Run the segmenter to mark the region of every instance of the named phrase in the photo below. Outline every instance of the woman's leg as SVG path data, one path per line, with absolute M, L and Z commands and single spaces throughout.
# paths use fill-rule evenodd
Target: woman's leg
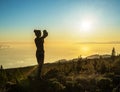
M 40 78 L 41 76 L 42 67 L 44 62 L 44 53 L 42 54 L 39 53 L 35 56 L 37 57 L 38 67 L 37 74 L 37 78 Z

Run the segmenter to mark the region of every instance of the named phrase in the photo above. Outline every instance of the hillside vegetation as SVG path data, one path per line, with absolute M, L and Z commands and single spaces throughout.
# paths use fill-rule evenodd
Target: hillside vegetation
M 99 58 L 87 59 L 89 58 L 82 58 L 80 57 L 75 59 L 69 60 L 59 60 L 59 61 L 54 63 L 50 63 L 44 64 L 42 71 L 42 80 L 37 80 L 35 76 L 36 74 L 37 69 L 37 65 L 35 66 L 24 67 L 22 68 L 4 69 L 1 65 L 0 74 L 0 92 L 41 92 L 39 91 L 46 92 L 120 92 L 120 56 L 112 56 L 111 54 L 111 57 L 104 58 L 100 56 Z

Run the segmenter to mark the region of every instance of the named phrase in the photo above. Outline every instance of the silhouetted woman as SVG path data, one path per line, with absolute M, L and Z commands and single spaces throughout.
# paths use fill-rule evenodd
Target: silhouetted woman
M 44 62 L 44 37 L 45 39 L 48 35 L 48 32 L 45 30 L 43 30 L 43 36 L 41 36 L 41 31 L 39 30 L 34 30 L 35 36 L 36 34 L 35 42 L 37 50 L 36 51 L 36 56 L 38 64 L 38 72 L 37 70 L 38 74 L 37 72 L 37 78 L 41 78 L 41 74 L 42 66 Z

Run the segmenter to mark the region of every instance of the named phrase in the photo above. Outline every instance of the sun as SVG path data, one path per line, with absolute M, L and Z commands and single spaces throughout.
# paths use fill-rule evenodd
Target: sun
M 87 32 L 91 30 L 92 28 L 92 21 L 88 20 L 83 20 L 85 21 L 82 21 L 80 25 L 80 29 L 83 31 L 87 31 Z
M 83 17 L 76 21 L 76 22 L 75 26 L 79 33 L 83 35 L 84 36 L 83 34 L 85 34 L 85 37 L 88 33 L 88 35 L 91 34 L 89 35 L 93 34 L 98 24 L 98 20 L 96 16 L 92 17 L 94 16 L 85 16 L 87 17 Z

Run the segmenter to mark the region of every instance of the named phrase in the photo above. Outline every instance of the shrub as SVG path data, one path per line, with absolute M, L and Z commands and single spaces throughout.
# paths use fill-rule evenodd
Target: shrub
M 120 75 L 120 59 L 116 60 L 113 64 L 112 71 L 116 74 Z
M 47 79 L 53 78 L 58 76 L 59 72 L 57 69 L 54 68 L 50 70 L 46 73 L 44 77 Z
M 65 86 L 56 80 L 51 80 L 48 85 L 48 92 L 62 92 L 65 88 Z
M 108 78 L 104 78 L 102 77 L 98 79 L 97 82 L 97 86 L 100 91 L 101 92 L 111 92 L 113 84 L 112 86 L 112 80 Z

